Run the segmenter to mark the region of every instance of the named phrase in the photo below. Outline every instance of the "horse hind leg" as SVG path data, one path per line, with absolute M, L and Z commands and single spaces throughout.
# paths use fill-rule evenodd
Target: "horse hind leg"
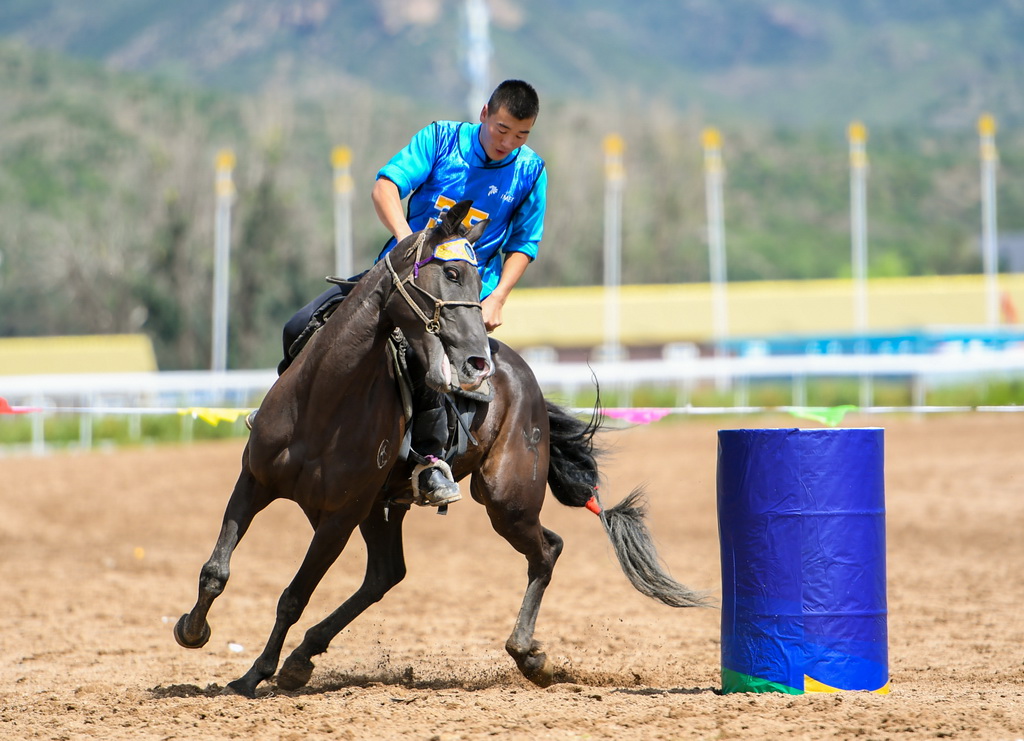
M 545 489 L 538 487 L 523 487 L 512 482 L 519 480 L 506 474 L 503 486 L 478 474 L 472 481 L 474 498 L 485 503 L 493 529 L 527 558 L 528 568 L 528 584 L 515 625 L 505 647 L 524 676 L 538 686 L 547 687 L 553 683 L 553 670 L 547 656 L 534 638 L 536 623 L 542 599 L 563 546 L 563 541 L 557 534 L 541 526 L 539 516 Z M 491 491 L 503 492 L 501 498 L 492 497 Z
M 225 589 L 230 573 L 230 557 L 254 518 L 273 498 L 257 483 L 248 470 L 243 470 L 236 483 L 226 508 L 219 535 L 211 556 L 203 566 L 200 573 L 197 601 L 191 611 L 181 616 L 174 627 L 173 634 L 178 644 L 184 648 L 195 649 L 200 648 L 208 642 L 212 631 L 206 617 L 214 601 Z
M 543 596 L 550 582 L 555 562 L 562 551 L 563 541 L 557 534 L 537 524 L 541 540 L 538 548 L 525 553 L 528 561 L 528 584 L 514 628 L 506 643 L 505 649 L 515 661 L 523 676 L 540 687 L 549 687 L 554 681 L 553 668 L 546 654 L 534 637 L 537 620 Z M 520 551 L 516 543 L 510 540 Z

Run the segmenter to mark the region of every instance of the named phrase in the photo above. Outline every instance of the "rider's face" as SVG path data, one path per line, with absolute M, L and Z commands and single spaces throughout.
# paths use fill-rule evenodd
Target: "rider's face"
M 481 130 L 480 139 L 487 156 L 492 160 L 502 160 L 512 152 L 525 144 L 536 119 L 515 119 L 503 106 L 491 112 L 486 104 L 480 113 Z

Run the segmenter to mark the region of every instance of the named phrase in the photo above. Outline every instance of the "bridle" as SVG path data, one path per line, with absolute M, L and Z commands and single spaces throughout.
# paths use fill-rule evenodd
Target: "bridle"
M 440 330 L 440 317 L 442 308 L 451 307 L 473 307 L 483 310 L 479 300 L 443 300 L 435 296 L 415 282 L 420 267 L 430 262 L 433 258 L 433 254 L 420 261 L 420 257 L 426 238 L 426 232 L 421 232 L 414 246 L 416 253 L 416 259 L 412 268 L 406 278 L 402 279 L 391 262 L 391 253 L 386 254 L 384 258 L 385 263 L 393 278 L 393 290 L 397 290 L 421 320 L 427 332 L 436 335 Z M 433 318 L 429 317 L 417 304 L 405 287 L 406 282 L 434 303 Z M 387 298 L 385 305 L 391 300 L 393 294 Z

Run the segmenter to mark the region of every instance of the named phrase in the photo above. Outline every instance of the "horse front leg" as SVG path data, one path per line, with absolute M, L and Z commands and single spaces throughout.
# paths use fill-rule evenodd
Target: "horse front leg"
M 521 496 L 499 501 L 473 495 L 485 501 L 493 529 L 526 557 L 528 565 L 528 584 L 514 628 L 505 646 L 524 676 L 539 687 L 549 687 L 553 681 L 553 669 L 547 656 L 534 638 L 536 623 L 544 593 L 551 579 L 554 566 L 562 550 L 563 542 L 559 535 L 539 525 L 539 513 L 544 491 L 540 489 L 539 494 L 523 492 Z M 478 485 L 474 476 L 473 485 Z
M 210 558 L 203 566 L 200 573 L 197 602 L 189 613 L 182 615 L 174 626 L 173 634 L 178 644 L 185 648 L 195 649 L 200 648 L 208 642 L 212 631 L 206 618 L 213 602 L 224 590 L 230 575 L 230 558 L 255 516 L 267 506 L 273 499 L 264 488 L 259 486 L 248 470 L 244 468 L 236 483 L 226 508 L 218 538 Z
M 272 676 L 276 670 L 288 630 L 297 622 L 316 587 L 343 550 L 360 516 L 338 512 L 317 526 L 304 559 L 293 579 L 283 592 L 278 602 L 275 623 L 264 650 L 246 674 L 228 684 L 223 692 L 254 698 L 259 684 Z
M 367 547 L 367 562 L 364 580 L 358 590 L 324 620 L 307 630 L 303 640 L 286 659 L 278 675 L 277 686 L 285 690 L 294 690 L 306 685 L 314 668 L 312 658 L 325 652 L 333 639 L 350 623 L 373 604 L 381 600 L 385 594 L 405 577 L 406 569 L 404 557 L 402 523 L 408 510 L 404 507 L 393 508 L 386 516 L 384 503 L 378 503 L 370 515 L 359 527 Z

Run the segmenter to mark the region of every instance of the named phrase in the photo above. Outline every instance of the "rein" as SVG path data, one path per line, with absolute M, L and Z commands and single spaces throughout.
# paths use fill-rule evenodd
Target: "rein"
M 428 333 L 436 335 L 440 330 L 440 316 L 442 308 L 464 306 L 482 309 L 480 301 L 443 300 L 433 295 L 414 281 L 418 276 L 420 267 L 430 262 L 432 255 L 421 261 L 420 256 L 426 237 L 426 233 L 422 232 L 415 243 L 416 257 L 413 268 L 405 279 L 401 278 L 391 262 L 391 252 L 384 256 L 384 261 L 393 278 L 394 290 L 398 291 L 424 324 L 425 328 Z M 413 299 L 405 287 L 406 282 L 434 302 L 433 318 L 429 317 Z

